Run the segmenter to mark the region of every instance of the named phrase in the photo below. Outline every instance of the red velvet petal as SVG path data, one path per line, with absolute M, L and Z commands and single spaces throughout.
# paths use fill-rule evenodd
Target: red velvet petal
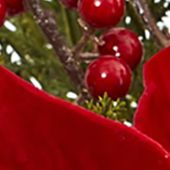
M 169 151 L 170 151 L 170 47 L 167 48 L 161 51 L 154 56 L 145 64 L 144 71 L 144 79 L 145 89 L 139 103 L 139 106 L 136 112 L 134 122 L 135 127 L 137 128 L 159 142 Z
M 91 112 L 60 99 L 50 96 L 43 92 L 38 90 L 28 83 L 22 80 L 2 67 L 0 67 L 0 168 L 4 170 L 170 170 L 170 161 L 168 153 L 158 144 L 152 140 L 136 130 L 106 119 Z

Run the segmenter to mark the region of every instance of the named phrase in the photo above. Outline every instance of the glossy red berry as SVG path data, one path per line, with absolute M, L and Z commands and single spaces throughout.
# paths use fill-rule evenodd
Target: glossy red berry
M 94 27 L 99 28 L 110 27 L 115 25 L 120 21 L 122 16 L 123 16 L 124 10 L 125 5 L 124 0 L 79 0 L 78 7 L 80 14 L 85 21 L 90 25 Z
M 5 0 L 7 5 L 8 13 L 10 15 L 15 15 L 24 11 L 24 4 L 23 6 L 24 0 Z
M 114 100 L 120 97 L 123 97 L 128 92 L 131 82 L 131 71 L 128 65 L 122 60 L 113 56 L 109 55 L 104 55 L 97 59 L 92 62 L 88 67 L 85 76 L 85 84 L 88 90 L 92 96 L 96 98 L 99 96 L 103 96 L 106 91 L 108 95 L 108 96 L 112 98 Z
M 100 44 L 98 47 L 100 54 L 109 54 L 114 55 L 121 58 L 121 59 L 125 60 L 133 71 L 140 62 L 143 54 L 143 48 L 141 43 L 139 40 L 137 35 L 133 32 L 128 29 L 124 28 L 114 28 L 110 30 L 100 38 L 103 42 L 101 46 Z
M 2 26 L 4 22 L 7 10 L 5 1 L 4 0 L 0 0 L 0 26 Z
M 78 0 L 60 0 L 67 8 L 71 8 L 74 9 L 75 8 L 76 10 L 77 6 Z

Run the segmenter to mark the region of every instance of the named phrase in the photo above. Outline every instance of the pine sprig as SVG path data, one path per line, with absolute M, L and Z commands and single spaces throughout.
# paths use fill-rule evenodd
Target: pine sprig
M 123 123 L 123 122 L 130 121 L 131 123 L 132 119 L 132 112 L 134 112 L 134 108 L 133 104 L 136 103 L 133 97 L 128 95 L 125 99 L 118 99 L 115 101 L 113 101 L 106 93 L 102 96 L 104 97 L 99 97 L 97 101 L 96 101 L 93 99 L 89 100 L 85 102 L 85 107 L 90 110 L 96 113 L 104 116 L 111 119 L 116 120 Z

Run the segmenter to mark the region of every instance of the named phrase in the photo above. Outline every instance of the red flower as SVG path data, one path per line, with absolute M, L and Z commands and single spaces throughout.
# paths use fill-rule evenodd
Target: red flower
M 136 128 L 137 128 L 163 145 L 169 152 L 170 150 L 170 47 L 167 48 L 161 51 L 151 58 L 151 60 L 145 65 L 144 70 L 144 80 L 145 90 L 143 94 L 139 103 L 139 106 L 136 112 L 136 115 L 134 119 L 135 124 Z
M 49 95 L 35 88 L 30 84 L 26 82 L 4 68 L 0 66 L 0 170 L 170 170 L 170 162 L 169 153 L 158 143 L 145 135 L 134 128 L 130 128 L 116 122 L 104 118 L 91 112 L 67 102 Z M 145 72 L 146 80 L 146 89 L 144 95 L 141 100 L 139 108 L 136 115 L 135 124 L 138 128 L 156 139 L 167 148 L 168 142 L 169 121 L 168 118 L 168 102 L 169 98 L 168 89 L 170 81 L 168 78 L 170 59 L 168 55 L 170 48 L 160 53 L 161 57 L 155 56 L 146 66 Z M 158 107 L 159 104 L 162 108 Z

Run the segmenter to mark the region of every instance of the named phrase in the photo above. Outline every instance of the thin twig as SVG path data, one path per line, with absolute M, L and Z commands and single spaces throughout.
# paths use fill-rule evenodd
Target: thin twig
M 87 29 L 89 30 L 84 31 L 82 37 L 81 38 L 75 47 L 74 46 L 73 52 L 74 58 L 77 60 L 79 60 L 80 54 L 87 44 L 94 32 L 94 29 L 90 28 Z
M 170 41 L 164 33 L 160 31 L 156 24 L 156 22 L 149 8 L 148 4 L 146 0 L 132 0 L 135 6 L 138 10 L 139 11 L 141 11 L 141 8 L 143 12 L 138 14 L 142 17 L 142 18 L 145 23 L 145 26 L 150 30 L 156 41 L 158 45 L 162 47 L 166 47 L 170 45 Z
M 93 60 L 98 58 L 99 57 L 99 53 L 83 52 L 85 53 L 80 53 L 80 59 L 83 60 Z

